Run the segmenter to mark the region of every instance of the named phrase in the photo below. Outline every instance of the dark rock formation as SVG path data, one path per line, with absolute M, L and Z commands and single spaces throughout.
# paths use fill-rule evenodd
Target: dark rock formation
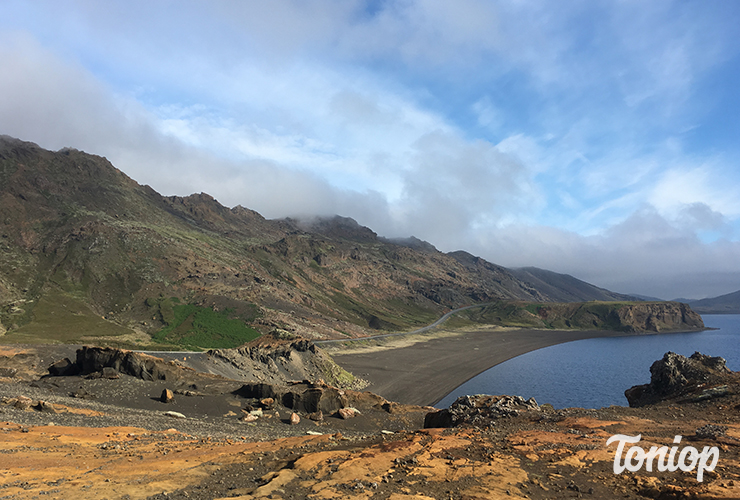
M 288 385 L 281 385 L 261 383 L 246 384 L 236 391 L 239 396 L 257 400 L 272 399 L 279 402 L 287 408 L 307 414 L 313 414 L 319 412 L 326 414 L 332 414 L 347 406 L 348 401 L 343 391 L 320 383 L 316 384 L 305 381 Z
M 72 362 L 69 358 L 65 358 L 62 360 L 58 361 L 51 365 L 48 369 L 50 376 L 70 376 L 79 374 L 79 369 L 76 364 Z
M 539 407 L 533 397 L 527 400 L 519 396 L 500 396 L 476 395 L 474 396 L 462 396 L 452 403 L 449 408 L 429 413 L 425 416 L 424 428 L 453 427 L 464 425 L 479 427 L 486 427 L 494 424 L 495 420 L 515 416 L 524 411 L 538 411 Z
M 662 359 L 654 362 L 650 368 L 651 380 L 649 384 L 634 386 L 624 392 L 631 407 L 640 407 L 663 400 L 689 396 L 696 400 L 701 400 L 728 394 L 727 387 L 711 387 L 726 383 L 728 378 L 733 372 L 726 367 L 725 359 L 720 357 L 712 357 L 696 352 L 690 358 L 671 352 L 667 352 Z
M 112 348 L 91 347 L 85 346 L 77 351 L 76 361 L 74 363 L 67 358 L 57 362 L 49 367 L 49 376 L 95 375 L 107 378 L 117 378 L 119 373 L 133 376 L 145 380 L 181 380 L 185 374 L 194 375 L 195 371 L 189 368 L 148 355 L 131 351 Z

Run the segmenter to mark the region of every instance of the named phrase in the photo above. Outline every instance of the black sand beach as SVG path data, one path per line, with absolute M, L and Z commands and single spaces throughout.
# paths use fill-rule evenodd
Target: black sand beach
M 433 405 L 460 385 L 486 370 L 509 359 L 534 350 L 561 343 L 589 338 L 623 336 L 627 333 L 611 331 L 566 331 L 515 329 L 495 329 L 460 333 L 443 332 L 425 340 L 421 335 L 413 341 L 400 339 L 376 345 L 351 347 L 343 350 L 329 351 L 337 363 L 355 375 L 367 380 L 371 383 L 366 389 L 391 400 L 408 404 Z

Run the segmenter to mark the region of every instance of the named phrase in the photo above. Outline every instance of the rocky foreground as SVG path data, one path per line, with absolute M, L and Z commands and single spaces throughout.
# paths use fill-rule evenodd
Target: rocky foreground
M 146 355 L 110 349 L 86 348 L 46 369 L 44 356 L 33 348 L 1 348 L 0 361 L 0 499 L 60 498 L 153 499 L 276 498 L 482 499 L 497 498 L 740 498 L 740 373 L 728 371 L 722 359 L 697 354 L 688 358 L 669 353 L 651 367 L 651 382 L 626 391 L 632 407 L 559 410 L 514 396 L 478 396 L 461 398 L 445 410 L 394 403 L 369 393 L 336 388 L 322 381 L 248 382 L 203 373 Z M 620 464 L 632 452 L 632 470 L 613 472 L 618 443 L 606 444 L 616 435 L 639 437 L 640 442 L 624 446 Z M 630 446 L 647 450 L 666 446 L 665 464 L 678 463 L 685 469 L 659 470 L 660 456 L 649 467 Z M 700 452 L 717 449 L 717 462 L 706 461 L 699 482 Z M 677 448 L 672 458 L 667 449 Z

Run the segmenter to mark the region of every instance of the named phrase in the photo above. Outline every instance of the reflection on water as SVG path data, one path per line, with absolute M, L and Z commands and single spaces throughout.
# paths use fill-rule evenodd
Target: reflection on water
M 539 404 L 550 403 L 556 408 L 575 407 L 597 408 L 612 405 L 628 405 L 624 391 L 634 385 L 648 383 L 650 379 L 649 367 L 667 351 L 689 356 L 696 351 L 712 356 L 723 356 L 731 370 L 740 371 L 740 315 L 702 315 L 706 326 L 719 329 L 700 332 L 589 339 L 551 346 L 519 356 L 494 367 L 465 383 L 435 405 L 440 408 L 447 407 L 459 396 L 471 394 L 504 394 L 534 397 Z

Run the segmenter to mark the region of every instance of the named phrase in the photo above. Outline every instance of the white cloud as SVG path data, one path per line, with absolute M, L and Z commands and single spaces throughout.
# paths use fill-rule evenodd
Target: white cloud
M 607 229 L 603 235 L 587 237 L 550 227 L 513 225 L 481 235 L 478 241 L 469 243 L 468 248 L 488 259 L 507 266 L 516 267 L 533 265 L 559 272 L 571 274 L 581 279 L 618 292 L 645 294 L 665 299 L 680 298 L 702 298 L 737 291 L 740 275 L 736 263 L 740 261 L 740 243 L 722 239 L 709 243 L 701 242 L 693 231 L 667 220 L 649 206 L 634 213 L 624 221 Z
M 721 170 L 708 163 L 697 166 L 669 169 L 663 172 L 650 195 L 649 201 L 663 213 L 676 215 L 690 205 L 697 204 L 703 204 L 713 210 L 732 218 L 740 217 L 740 186 L 730 178 Z
M 132 177 L 168 195 L 207 191 L 227 205 L 243 204 L 269 217 L 336 213 L 354 217 L 383 235 L 423 237 L 445 250 L 465 248 L 507 265 L 537 265 L 592 278 L 600 285 L 638 283 L 650 273 L 669 281 L 671 270 L 733 273 L 736 254 L 734 227 L 740 218 L 739 183 L 731 157 L 691 147 L 691 131 L 712 125 L 701 100 L 695 101 L 698 85 L 737 52 L 731 19 L 716 8 L 669 1 L 565 4 L 420 1 L 379 2 L 374 8 L 361 1 L 183 2 L 178 4 L 142 2 L 10 2 L 0 5 L 0 96 L 0 131 L 55 149 L 68 145 L 106 156 Z

